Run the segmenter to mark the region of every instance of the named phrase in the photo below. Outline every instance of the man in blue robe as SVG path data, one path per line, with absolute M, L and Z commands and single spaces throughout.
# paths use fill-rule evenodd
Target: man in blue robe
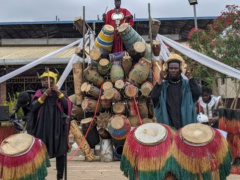
M 188 124 L 197 122 L 196 115 L 195 105 L 194 104 L 198 99 L 201 93 L 200 88 L 196 81 L 192 78 L 188 79 L 183 79 L 181 75 L 182 69 L 182 64 L 184 61 L 182 57 L 176 54 L 169 55 L 169 57 L 165 63 L 167 64 L 166 71 L 161 71 L 159 81 L 155 85 L 151 93 L 151 97 L 153 101 L 154 105 L 154 112 L 158 122 L 171 126 L 178 130 L 182 127 Z

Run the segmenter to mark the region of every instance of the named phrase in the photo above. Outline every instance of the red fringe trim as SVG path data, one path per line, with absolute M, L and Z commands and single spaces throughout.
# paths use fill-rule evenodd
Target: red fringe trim
M 240 166 L 233 165 L 231 170 L 231 174 L 240 174 Z
M 215 137 L 214 138 L 209 144 L 202 146 L 193 146 L 189 145 L 182 141 L 181 136 L 180 138 L 180 133 L 181 131 L 179 130 L 174 139 L 174 141 L 176 144 L 179 150 L 180 151 L 186 155 L 186 156 L 191 157 L 200 158 L 207 157 L 210 155 L 208 154 L 213 154 L 217 153 L 217 152 L 220 147 L 222 142 L 221 138 L 222 138 L 221 134 L 216 130 L 214 128 L 215 133 Z
M 136 128 L 130 132 L 126 140 L 126 142 L 125 144 L 131 152 L 133 156 L 137 156 L 139 158 L 153 158 L 161 156 L 164 156 L 167 152 L 170 149 L 173 138 L 173 135 L 174 131 L 171 131 L 169 127 L 165 125 L 164 126 L 166 127 L 168 135 L 166 139 L 164 141 L 157 145 L 148 146 L 140 144 L 139 142 L 135 140 L 134 135 Z
M 229 145 L 230 149 L 232 153 L 233 158 L 235 159 L 236 157 L 240 157 L 240 133 L 236 134 L 234 134 L 228 133 L 227 137 L 227 141 Z
M 227 120 L 229 119 L 226 117 L 221 117 L 219 120 L 219 128 L 225 131 L 235 134 L 240 133 L 240 121 L 235 119 L 231 120 Z

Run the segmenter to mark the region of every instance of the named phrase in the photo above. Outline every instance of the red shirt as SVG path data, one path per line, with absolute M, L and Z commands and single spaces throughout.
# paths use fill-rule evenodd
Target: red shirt
M 114 39 L 112 52 L 114 53 L 115 52 L 120 52 L 124 50 L 123 45 L 122 39 L 121 38 L 119 34 L 117 34 L 116 29 L 115 29 L 114 34 Z M 113 10 L 109 10 L 106 15 L 106 19 L 105 24 L 108 24 L 114 27 L 114 28 L 116 28 L 116 23 L 114 19 L 113 21 L 111 17 L 114 12 L 115 14 L 115 9 L 111 9 Z M 125 23 L 123 22 L 128 23 L 132 26 L 134 25 L 133 18 L 129 18 L 127 19 L 123 18 L 120 22 L 120 24 Z M 122 12 L 124 16 L 124 17 L 128 15 L 132 15 L 131 14 L 127 9 L 121 8 L 119 9 L 121 14 Z

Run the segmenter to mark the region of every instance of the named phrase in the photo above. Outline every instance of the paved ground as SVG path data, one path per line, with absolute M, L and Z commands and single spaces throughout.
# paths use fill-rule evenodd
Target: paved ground
M 123 176 L 122 172 L 120 170 L 120 161 L 116 161 L 107 163 L 97 161 L 91 162 L 87 162 L 80 160 L 73 160 L 68 163 L 68 175 L 67 179 L 70 180 L 127 180 L 127 178 Z M 51 160 L 52 167 L 48 168 L 48 175 L 46 179 L 47 180 L 52 180 L 56 179 L 56 171 L 55 162 Z M 231 175 L 226 179 L 229 180 L 238 180 L 240 179 L 240 175 Z

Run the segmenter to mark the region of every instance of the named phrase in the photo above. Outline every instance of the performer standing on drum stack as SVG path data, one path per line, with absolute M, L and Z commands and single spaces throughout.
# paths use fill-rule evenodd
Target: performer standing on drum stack
M 45 144 L 47 148 L 50 159 L 56 157 L 57 178 L 58 180 L 63 178 L 64 166 L 65 157 L 67 150 L 67 144 L 66 139 L 67 141 L 66 123 L 63 117 L 64 113 L 70 115 L 71 109 L 71 103 L 67 96 L 60 91 L 56 85 L 57 79 L 57 74 L 51 71 L 43 73 L 40 77 L 43 88 L 38 90 L 37 91 L 33 98 L 31 110 L 27 129 L 28 133 L 42 140 Z
M 126 9 L 122 8 L 120 8 L 121 4 L 121 0 L 115 0 L 115 8 L 111 10 L 108 11 L 106 15 L 104 12 L 103 17 L 103 21 L 105 21 L 105 24 L 108 24 L 114 27 L 115 28 L 114 35 L 114 40 L 112 52 L 120 52 L 124 50 L 123 45 L 122 39 L 118 33 L 118 30 L 117 30 L 121 23 L 129 23 L 133 28 L 134 23 L 132 14 Z
M 211 89 L 207 87 L 202 87 L 202 94 L 198 101 L 198 103 L 196 103 L 196 108 L 198 113 L 198 119 L 197 117 L 198 122 L 209 125 L 215 128 L 218 128 L 219 115 L 218 110 L 220 106 L 223 106 L 223 104 L 221 100 L 221 96 L 215 97 L 217 96 L 211 95 Z M 206 115 L 206 119 L 205 122 L 203 118 L 201 118 L 202 114 Z
M 154 111 L 158 122 L 166 124 L 178 129 L 188 124 L 197 122 L 196 115 L 195 105 L 194 104 L 198 99 L 200 95 L 200 90 L 199 86 L 193 78 L 188 79 L 183 79 L 181 75 L 182 70 L 184 61 L 182 57 L 176 54 L 171 54 L 168 58 L 165 63 L 166 67 L 166 71 L 161 70 L 159 81 L 155 85 L 151 93 L 151 97 L 153 101 L 154 105 Z

